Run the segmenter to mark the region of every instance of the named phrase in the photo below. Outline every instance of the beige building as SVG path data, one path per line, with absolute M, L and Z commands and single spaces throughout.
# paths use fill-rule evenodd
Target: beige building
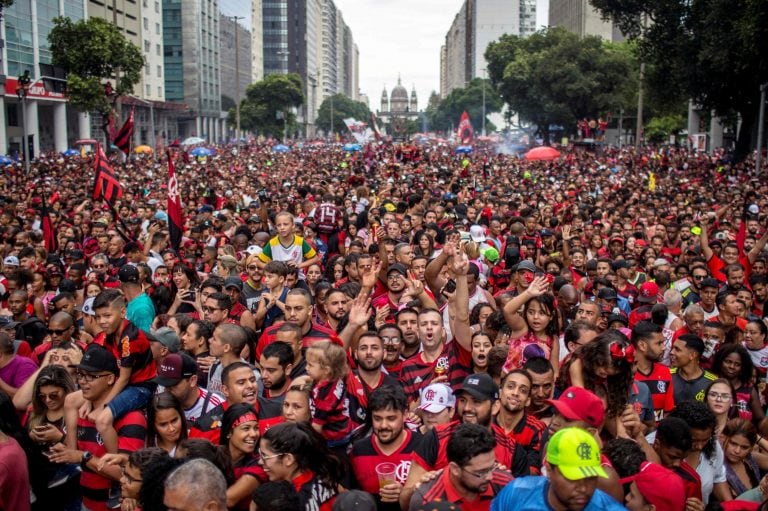
M 603 20 L 599 12 L 589 4 L 589 0 L 550 0 L 549 9 L 549 25 L 562 27 L 582 37 L 589 35 L 600 37 L 606 41 L 623 42 L 624 38 L 620 31 L 612 22 Z

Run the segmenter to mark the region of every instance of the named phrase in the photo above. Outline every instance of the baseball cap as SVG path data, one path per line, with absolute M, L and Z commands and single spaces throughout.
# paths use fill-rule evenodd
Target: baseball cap
M 637 485 L 638 490 L 646 502 L 654 506 L 657 511 L 677 511 L 685 508 L 686 496 L 684 484 L 680 477 L 676 477 L 674 472 L 658 464 L 650 462 L 643 462 L 638 473 L 620 480 L 621 484 L 625 484 L 633 482 Z
M 138 284 L 140 280 L 140 276 L 138 268 L 135 266 L 130 264 L 126 264 L 119 268 L 118 277 L 121 283 L 133 283 Z
M 597 297 L 601 299 L 608 300 L 617 300 L 618 295 L 616 291 L 612 288 L 608 287 L 604 287 L 599 290 Z
M 658 299 L 659 289 L 658 285 L 654 282 L 649 281 L 642 284 L 639 290 L 639 294 L 637 300 L 642 303 L 655 303 Z
M 611 237 L 610 236 L 609 243 L 619 242 L 618 243 L 624 244 L 625 242 L 624 238 L 621 236 L 616 235 Z
M 455 407 L 456 399 L 451 389 L 448 385 L 441 383 L 434 383 L 429 385 L 421 391 L 421 403 L 418 408 L 431 413 L 438 413 L 447 408 Z
M 95 343 L 88 344 L 88 346 L 79 364 L 69 366 L 88 372 L 94 373 L 106 371 L 116 374 L 119 372 L 117 361 L 113 354 L 107 349 Z
M 256 245 L 251 245 L 246 248 L 246 252 L 250 255 L 259 254 L 262 252 L 262 248 L 260 246 Z
M 0 329 L 9 329 L 16 328 L 20 323 L 16 321 L 15 322 L 11 316 L 0 316 Z
M 624 259 L 619 259 L 621 260 L 617 260 L 612 263 L 612 267 L 613 271 L 616 271 L 620 269 L 630 269 L 632 265 L 631 264 L 630 262 Z
M 185 353 L 173 353 L 166 356 L 159 364 L 157 370 L 157 375 L 152 381 L 167 387 L 175 385 L 183 379 L 188 378 L 196 374 L 198 367 L 195 359 Z
M 242 290 L 242 280 L 237 276 L 230 276 L 225 279 L 224 284 L 224 289 L 234 287 L 238 289 L 238 290 Z
M 390 265 L 387 271 L 387 275 L 388 275 L 393 272 L 397 272 L 404 276 L 407 276 L 407 269 L 403 264 L 397 263 L 392 263 L 394 264 Z
M 623 325 L 628 326 L 628 319 L 625 315 L 620 313 L 616 314 L 613 313 L 607 317 L 607 324 L 609 325 L 615 322 L 621 322 Z
M 172 353 L 177 353 L 180 348 L 180 340 L 175 330 L 169 327 L 162 327 L 148 333 L 146 334 L 149 340 L 161 343 L 164 346 Z
M 85 300 L 81 306 L 75 306 L 75 310 L 82 312 L 84 314 L 91 316 L 95 316 L 95 312 L 94 307 L 95 297 L 90 297 Z
M 602 425 L 605 415 L 605 406 L 602 400 L 596 395 L 590 391 L 580 387 L 572 386 L 565 389 L 557 400 L 547 400 L 546 402 L 551 405 L 564 417 L 570 421 L 584 421 L 592 427 L 598 428 Z
M 530 261 L 526 259 L 521 261 L 515 266 L 514 271 L 528 271 L 534 273 L 537 271 L 536 266 Z
M 546 229 L 542 229 L 539 234 L 540 234 L 541 237 L 546 237 L 553 236 L 555 235 L 553 231 L 545 228 Z
M 703 289 L 704 288 L 710 287 L 714 288 L 719 289 L 721 285 L 721 282 L 716 279 L 711 277 L 707 277 L 701 281 L 700 287 Z
M 658 258 L 654 260 L 653 268 L 657 268 L 663 266 L 668 266 L 671 264 L 670 263 L 667 259 L 663 258 Z
M 486 241 L 485 231 L 483 227 L 479 225 L 472 225 L 470 228 L 470 238 L 475 242 L 480 243 Z
M 19 266 L 20 264 L 19 259 L 15 256 L 8 256 L 4 258 L 3 263 L 4 265 L 9 266 Z
M 333 511 L 374 511 L 377 509 L 375 501 L 371 495 L 360 490 L 351 490 L 342 493 L 336 498 L 332 507 Z
M 485 373 L 478 373 L 467 376 L 460 387 L 455 393 L 457 395 L 463 392 L 467 392 L 477 399 L 484 400 L 496 400 L 499 396 L 499 390 L 492 377 Z
M 556 466 L 561 474 L 567 479 L 572 481 L 595 477 L 609 477 L 601 465 L 600 449 L 594 437 L 588 431 L 574 427 L 569 427 L 560 430 L 552 436 L 547 446 L 546 461 L 552 465 Z
M 493 263 L 494 263 L 499 260 L 500 255 L 499 254 L 498 250 L 495 248 L 487 248 L 483 253 L 484 258 L 489 261 Z

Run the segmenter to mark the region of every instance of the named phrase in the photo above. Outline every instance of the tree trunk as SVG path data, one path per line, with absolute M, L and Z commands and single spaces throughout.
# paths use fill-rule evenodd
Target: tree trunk
M 741 126 L 737 138 L 734 154 L 734 158 L 736 162 L 741 162 L 748 156 L 752 148 L 752 135 L 756 119 L 754 105 L 746 106 L 739 111 L 741 118 Z

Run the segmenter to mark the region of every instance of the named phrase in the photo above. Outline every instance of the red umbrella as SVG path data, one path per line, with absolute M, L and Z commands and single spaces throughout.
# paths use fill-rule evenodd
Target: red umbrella
M 555 149 L 551 147 L 545 146 L 540 146 L 542 147 L 537 147 L 529 151 L 525 154 L 525 160 L 553 160 L 559 158 L 561 155 L 561 153 Z

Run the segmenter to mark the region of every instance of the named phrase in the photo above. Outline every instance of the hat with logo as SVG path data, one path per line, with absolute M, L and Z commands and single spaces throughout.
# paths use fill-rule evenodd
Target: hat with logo
M 551 437 L 547 446 L 546 459 L 547 463 L 556 466 L 559 472 L 567 479 L 573 481 L 594 477 L 600 477 L 607 478 L 608 476 L 601 464 L 600 448 L 592 435 L 584 429 L 573 427 L 568 427 L 560 430 Z
M 152 380 L 155 382 L 166 387 L 175 385 L 183 379 L 188 378 L 196 374 L 198 367 L 195 359 L 185 353 L 173 353 L 166 356 L 159 364 L 157 370 L 157 376 Z
M 95 343 L 88 344 L 88 346 L 79 364 L 69 366 L 80 370 L 92 373 L 105 372 L 110 372 L 116 374 L 119 372 L 117 361 L 111 351 Z
M 483 401 L 488 400 L 492 401 L 498 399 L 499 395 L 499 390 L 492 377 L 485 373 L 478 373 L 467 376 L 460 387 L 454 394 L 458 395 L 461 393 L 466 392 L 475 398 Z
M 418 408 L 429 413 L 438 413 L 447 408 L 455 407 L 456 399 L 450 387 L 443 383 L 434 383 L 429 385 L 421 391 L 421 403 Z
M 175 330 L 169 327 L 162 327 L 148 333 L 146 334 L 150 341 L 158 342 L 168 349 L 172 353 L 177 353 L 180 349 L 180 340 Z
M 602 400 L 592 392 L 581 387 L 572 386 L 565 389 L 557 400 L 547 400 L 546 402 L 551 405 L 565 418 L 570 421 L 582 421 L 588 424 L 592 427 L 598 428 L 602 425 L 605 415 L 605 406 Z
M 601 299 L 608 300 L 617 300 L 618 295 L 615 289 L 608 287 L 602 287 L 598 292 L 597 297 Z
M 388 267 L 387 274 L 388 275 L 394 272 L 400 273 L 403 277 L 407 276 L 408 271 L 407 269 L 403 264 L 399 263 L 394 263 Z
M 242 280 L 237 276 L 230 276 L 225 279 L 224 284 L 224 289 L 231 288 L 237 288 L 238 290 L 242 290 Z
M 686 498 L 685 488 L 681 478 L 675 476 L 674 472 L 658 464 L 650 462 L 643 462 L 640 467 L 640 471 L 636 474 L 620 480 L 621 484 L 635 483 L 639 492 L 647 503 L 654 506 L 657 511 L 677 511 L 685 508 Z
M 642 303 L 656 303 L 658 300 L 659 289 L 658 285 L 654 282 L 649 281 L 642 284 L 639 290 L 639 294 L 637 300 Z
M 251 245 L 246 248 L 246 252 L 250 255 L 257 255 L 261 253 L 263 249 L 260 246 L 256 245 Z
M 16 321 L 15 322 L 11 316 L 0 316 L 0 329 L 15 329 L 20 323 Z
M 492 263 L 494 263 L 498 261 L 500 256 L 498 250 L 495 248 L 487 248 L 483 253 L 484 258 L 488 261 Z
M 6 266 L 19 266 L 20 264 L 19 259 L 15 256 L 8 256 L 4 258 L 3 263 Z
M 81 306 L 75 306 L 75 310 L 79 311 L 86 315 L 93 316 L 96 314 L 94 308 L 95 297 L 90 297 L 85 300 Z
M 118 277 L 121 283 L 133 283 L 138 284 L 140 280 L 140 276 L 139 271 L 137 267 L 131 264 L 126 264 L 119 268 Z
M 486 239 L 485 232 L 483 226 L 479 225 L 472 225 L 470 228 L 470 237 L 474 242 L 481 243 L 487 240 Z

